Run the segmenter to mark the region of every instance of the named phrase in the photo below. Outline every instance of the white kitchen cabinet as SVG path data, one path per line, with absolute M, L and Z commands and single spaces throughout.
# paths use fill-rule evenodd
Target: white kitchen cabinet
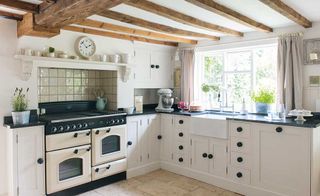
M 132 169 L 138 167 L 154 162 L 159 161 L 160 157 L 160 137 L 159 139 L 160 133 L 160 117 L 157 115 L 143 115 L 139 116 L 127 117 L 128 145 L 128 169 Z
M 172 54 L 168 52 L 149 51 L 141 49 L 135 49 L 134 66 L 134 87 L 137 88 L 173 88 L 173 70 L 172 66 L 171 59 Z
M 255 124 L 252 127 L 253 156 L 252 179 L 252 185 L 278 193 L 293 196 L 305 196 L 310 195 L 310 149 L 311 145 L 310 142 L 311 130 L 306 128 L 273 125 Z
M 191 136 L 191 168 L 197 170 L 197 171 L 208 172 L 216 176 L 226 177 L 227 169 L 227 141 L 225 140 L 211 138 L 199 136 Z
M 34 127 L 30 127 L 14 129 L 7 129 L 8 141 L 8 155 L 9 195 L 12 196 L 25 196 L 36 195 L 38 196 L 45 195 L 45 166 L 44 161 L 45 157 L 44 152 L 44 126 L 36 126 Z
M 174 130 L 173 121 L 173 116 L 169 114 L 161 114 L 161 144 L 160 157 L 162 161 L 164 161 L 171 162 L 173 159 L 173 152 L 172 148 L 173 144 L 173 134 Z

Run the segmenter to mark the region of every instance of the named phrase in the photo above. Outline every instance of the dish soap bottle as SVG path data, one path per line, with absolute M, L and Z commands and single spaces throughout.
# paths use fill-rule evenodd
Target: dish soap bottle
M 244 115 L 248 114 L 248 110 L 247 112 L 246 107 L 245 99 L 243 97 L 242 106 L 242 107 L 239 113 L 242 115 Z

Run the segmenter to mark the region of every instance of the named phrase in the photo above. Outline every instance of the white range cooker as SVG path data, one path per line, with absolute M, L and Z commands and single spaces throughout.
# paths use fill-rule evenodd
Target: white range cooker
M 95 103 L 90 101 L 83 101 L 79 102 L 67 102 L 45 103 L 40 104 L 39 108 L 46 113 L 39 118 L 46 123 L 45 129 L 46 153 L 46 191 L 48 195 L 75 195 L 117 181 L 126 179 L 127 162 L 126 157 L 127 151 L 126 114 L 112 111 L 106 112 L 102 112 L 94 111 Z

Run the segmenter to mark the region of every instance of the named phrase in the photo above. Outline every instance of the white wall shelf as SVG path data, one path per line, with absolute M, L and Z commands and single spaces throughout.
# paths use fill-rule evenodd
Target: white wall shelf
M 83 60 L 67 59 L 63 58 L 41 57 L 33 56 L 19 55 L 15 55 L 14 58 L 19 60 L 21 61 L 22 69 L 22 79 L 26 81 L 30 78 L 34 67 L 45 67 L 58 68 L 81 69 L 104 70 L 111 70 L 120 71 L 120 72 L 122 76 L 122 80 L 125 82 L 127 81 L 131 72 L 131 66 L 128 65 L 130 64 L 119 63 L 105 62 L 97 61 Z

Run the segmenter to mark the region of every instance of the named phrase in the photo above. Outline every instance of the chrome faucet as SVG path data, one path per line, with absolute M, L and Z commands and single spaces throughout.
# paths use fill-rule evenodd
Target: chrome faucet
M 235 113 L 234 107 L 234 103 L 233 101 L 231 106 L 229 106 L 228 99 L 228 94 L 227 90 L 224 90 L 225 94 L 224 99 L 225 99 L 224 103 L 225 101 L 225 105 L 223 105 L 221 98 L 221 90 L 218 95 L 218 99 L 220 110 L 220 112 L 224 112 L 225 110 L 223 109 L 232 109 L 232 113 Z

